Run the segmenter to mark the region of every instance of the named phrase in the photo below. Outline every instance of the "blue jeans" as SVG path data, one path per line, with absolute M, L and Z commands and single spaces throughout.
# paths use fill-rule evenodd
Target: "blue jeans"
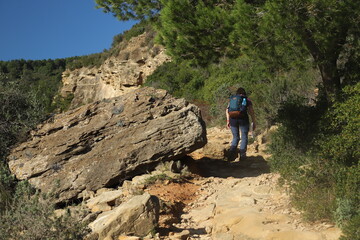
M 240 140 L 240 155 L 246 155 L 247 146 L 248 142 L 249 122 L 241 119 L 230 119 L 230 129 L 232 133 L 233 137 L 232 142 L 230 147 L 230 151 L 235 151 L 237 148 Z M 240 135 L 240 131 L 241 133 L 241 138 Z

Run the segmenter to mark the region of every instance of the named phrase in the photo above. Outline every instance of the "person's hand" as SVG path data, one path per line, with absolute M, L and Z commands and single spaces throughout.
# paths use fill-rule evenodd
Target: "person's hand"
M 228 119 L 227 121 L 227 127 L 229 130 L 230 127 L 230 123 Z

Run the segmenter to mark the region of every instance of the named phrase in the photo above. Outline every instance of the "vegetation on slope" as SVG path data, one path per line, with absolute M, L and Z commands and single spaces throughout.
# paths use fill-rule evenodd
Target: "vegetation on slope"
M 112 1 L 98 0 L 99 7 L 114 13 L 119 19 L 123 19 L 127 9 L 122 8 L 123 4 L 135 7 L 133 19 L 155 18 L 159 42 L 165 45 L 174 62 L 166 64 L 158 69 L 148 80 L 148 85 L 164 88 L 176 95 L 200 102 L 210 107 L 212 118 L 223 118 L 226 100 L 232 90 L 241 85 L 249 90 L 263 128 L 275 123 L 279 124 L 279 129 L 274 136 L 270 149 L 272 153 L 271 165 L 273 170 L 281 173 L 285 181 L 291 184 L 294 204 L 303 211 L 309 220 L 333 220 L 344 229 L 344 239 L 359 239 L 359 202 L 358 195 L 360 183 L 359 160 L 359 88 L 359 57 L 360 29 L 357 23 L 360 16 L 360 7 L 355 0 L 344 1 L 300 0 L 291 1 L 271 0 L 202 0 L 196 1 L 158 0 L 148 4 L 141 2 L 135 5 L 133 1 L 119 0 Z M 314 101 L 310 100 L 311 94 L 317 85 L 320 93 L 313 96 Z
M 60 84 L 60 73 L 66 68 L 79 68 L 85 66 L 98 66 L 105 59 L 119 52 L 119 43 L 146 30 L 156 28 L 158 41 L 166 47 L 174 62 L 162 65 L 148 80 L 147 85 L 166 89 L 176 96 L 184 97 L 201 105 L 206 109 L 208 124 L 224 124 L 224 112 L 228 96 L 239 86 L 245 87 L 254 103 L 261 129 L 277 123 L 279 128 L 272 138 L 270 149 L 272 156 L 270 163 L 273 171 L 280 172 L 286 182 L 291 185 L 294 205 L 304 211 L 304 216 L 310 220 L 330 220 L 342 227 L 344 234 L 343 239 L 359 239 L 360 214 L 359 203 L 360 170 L 359 163 L 359 118 L 360 28 L 357 23 L 360 16 L 360 5 L 353 0 L 340 1 L 304 0 L 285 1 L 277 0 L 203 0 L 196 1 L 164 0 L 149 1 L 114 0 L 97 0 L 98 7 L 110 12 L 122 20 L 130 19 L 147 20 L 136 26 L 126 34 L 115 36 L 113 48 L 98 54 L 61 60 L 0 62 L 0 96 L 2 108 L 0 122 L 1 139 L 0 194 L 1 206 L 11 206 L 17 184 L 10 175 L 4 163 L 7 150 L 13 144 L 21 140 L 25 133 L 55 109 L 65 104 L 66 98 L 58 102 L 52 101 Z M 317 86 L 320 94 L 313 94 Z
M 24 60 L 0 61 L 0 170 L 0 235 L 7 239 L 81 239 L 86 233 L 85 225 L 79 224 L 70 214 L 59 218 L 54 216 L 54 205 L 24 182 L 18 182 L 10 172 L 6 163 L 6 156 L 13 145 L 26 139 L 30 130 L 53 114 L 59 112 L 66 111 L 72 100 L 71 96 L 64 98 L 58 95 L 61 84 L 61 77 L 65 69 L 71 69 L 100 66 L 107 58 L 118 53 L 121 48 L 130 38 L 151 30 L 151 26 L 143 22 L 136 25 L 130 30 L 114 37 L 112 48 L 101 53 L 63 59 L 50 60 Z M 31 220 L 36 224 L 30 223 Z
M 55 98 L 61 85 L 61 75 L 66 66 L 66 60 L 62 59 L 55 60 L 45 60 L 35 61 L 15 60 L 7 62 L 0 62 L 0 160 L 0 235 L 5 239 L 78 239 L 86 233 L 85 227 L 78 223 L 70 216 L 58 218 L 54 216 L 54 205 L 46 201 L 29 186 L 26 182 L 17 182 L 14 177 L 10 173 L 5 160 L 11 146 L 17 142 L 25 140 L 29 131 L 40 122 L 44 120 L 56 110 L 65 110 L 71 99 L 64 99 L 59 96 Z

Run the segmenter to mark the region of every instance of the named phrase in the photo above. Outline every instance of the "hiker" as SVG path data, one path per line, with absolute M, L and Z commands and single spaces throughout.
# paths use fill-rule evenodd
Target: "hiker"
M 231 96 L 229 103 L 226 109 L 227 127 L 231 130 L 233 137 L 231 145 L 228 154 L 228 160 L 233 161 L 237 158 L 237 147 L 240 140 L 240 146 L 239 150 L 240 156 L 240 160 L 246 160 L 246 153 L 248 141 L 248 135 L 250 127 L 249 117 L 248 115 L 250 114 L 252 122 L 252 131 L 254 131 L 256 127 L 256 122 L 255 115 L 252 104 L 251 100 L 246 96 L 246 92 L 244 88 L 238 88 L 235 95 Z M 241 133 L 241 139 L 240 136 L 240 131 Z

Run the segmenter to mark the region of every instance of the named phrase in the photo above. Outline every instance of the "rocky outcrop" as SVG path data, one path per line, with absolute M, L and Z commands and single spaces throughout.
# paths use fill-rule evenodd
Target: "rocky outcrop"
M 90 199 L 86 202 L 86 206 L 91 210 L 91 212 L 100 212 L 108 211 L 112 209 L 111 207 L 115 205 L 116 205 L 117 200 L 120 199 L 123 195 L 123 191 L 121 190 L 117 190 L 113 191 L 107 191 L 102 193 L 97 196 Z
M 154 230 L 157 225 L 159 216 L 159 209 L 160 207 L 158 198 L 145 193 L 145 194 L 132 197 L 128 202 L 124 203 L 110 211 L 100 214 L 96 220 L 89 225 L 92 231 L 97 234 L 99 240 L 106 239 L 117 239 L 121 235 L 128 235 L 133 234 L 142 237 L 150 233 L 150 231 Z
M 183 99 L 175 99 L 164 90 L 158 90 L 151 88 L 141 88 L 119 97 L 96 102 L 55 116 L 34 130 L 30 140 L 13 149 L 9 157 L 9 167 L 18 179 L 27 179 L 31 184 L 45 192 L 51 192 L 58 196 L 58 202 L 78 198 L 81 192 L 92 191 L 105 187 L 117 185 L 125 180 L 152 169 L 160 162 L 177 159 L 199 148 L 203 147 L 206 143 L 206 131 L 197 106 L 190 104 Z
M 74 95 L 71 105 L 72 108 L 106 98 L 110 98 L 122 95 L 140 87 L 145 82 L 147 77 L 154 72 L 156 68 L 165 62 L 170 61 L 170 57 L 166 55 L 163 47 L 158 45 L 153 46 L 150 48 L 146 45 L 150 37 L 148 32 L 133 38 L 119 47 L 120 49 L 119 54 L 109 58 L 99 67 L 87 68 L 85 67 L 71 71 L 66 69 L 62 77 L 63 86 L 61 90 L 61 95 L 66 96 L 70 94 Z

